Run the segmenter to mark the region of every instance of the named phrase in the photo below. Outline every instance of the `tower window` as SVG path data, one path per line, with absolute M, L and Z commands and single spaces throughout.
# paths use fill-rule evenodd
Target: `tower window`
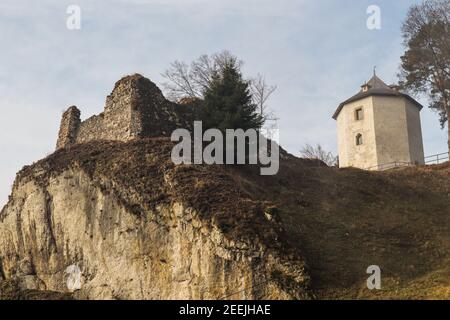
M 355 110 L 355 120 L 362 120 L 364 117 L 363 108 L 361 107 Z
M 363 139 L 362 134 L 358 133 L 356 136 L 356 145 L 362 145 L 363 143 Z

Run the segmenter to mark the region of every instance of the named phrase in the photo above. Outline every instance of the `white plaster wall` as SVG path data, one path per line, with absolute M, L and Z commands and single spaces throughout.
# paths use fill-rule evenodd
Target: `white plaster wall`
M 373 96 L 374 106 L 374 123 L 376 139 L 378 165 L 388 164 L 394 162 L 410 162 L 409 141 L 408 137 L 407 120 L 405 107 L 406 103 L 406 99 L 402 97 L 387 97 Z
M 424 154 L 422 132 L 421 127 L 420 112 L 419 108 L 415 104 L 408 100 L 406 100 L 406 108 L 407 126 L 409 141 L 409 145 L 411 162 L 420 164 L 424 164 Z
M 377 148 L 376 143 L 373 116 L 373 101 L 372 97 L 368 97 L 345 105 L 341 111 L 337 119 L 338 133 L 338 143 L 340 167 L 350 167 L 367 168 L 377 165 Z M 363 107 L 364 117 L 361 121 L 355 119 L 355 110 L 360 107 Z M 363 137 L 363 145 L 356 146 L 356 134 L 361 133 Z

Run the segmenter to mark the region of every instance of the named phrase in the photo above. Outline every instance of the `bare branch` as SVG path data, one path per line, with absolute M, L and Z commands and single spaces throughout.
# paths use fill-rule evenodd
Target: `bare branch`
M 170 68 L 161 75 L 169 81 L 163 84 L 164 88 L 169 98 L 173 100 L 179 100 L 186 97 L 195 98 L 203 98 L 203 94 L 210 86 L 214 77 L 220 73 L 219 71 L 228 65 L 235 65 L 240 68 L 243 62 L 239 60 L 228 51 L 222 51 L 211 56 L 203 55 L 196 59 L 189 65 L 183 62 L 176 61 L 170 64 Z
M 323 149 L 321 145 L 319 144 L 315 147 L 309 144 L 306 144 L 300 151 L 300 153 L 303 158 L 320 160 L 322 161 L 329 166 L 336 166 L 337 164 L 337 156 L 336 156 L 331 152 L 329 152 Z
M 205 54 L 196 59 L 189 65 L 183 62 L 176 61 L 172 63 L 167 71 L 161 75 L 169 81 L 162 84 L 170 100 L 178 101 L 184 98 L 197 98 L 202 99 L 205 91 L 210 87 L 212 82 L 215 77 L 221 74 L 221 70 L 230 65 L 241 68 L 244 63 L 228 51 L 225 50 L 209 56 Z M 248 80 L 253 102 L 258 106 L 261 115 L 265 121 L 276 121 L 277 119 L 273 111 L 269 110 L 267 102 L 276 89 L 276 86 L 268 85 L 263 75 L 259 74 L 254 78 Z
M 259 107 L 260 113 L 265 119 L 269 120 L 268 118 L 271 112 L 268 111 L 267 101 L 277 88 L 276 86 L 271 86 L 267 84 L 263 75 L 259 74 L 256 77 L 250 80 L 250 88 L 254 103 Z

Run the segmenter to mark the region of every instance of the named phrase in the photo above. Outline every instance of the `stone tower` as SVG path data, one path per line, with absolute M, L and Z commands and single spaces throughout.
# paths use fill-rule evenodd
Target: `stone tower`
M 67 146 L 73 145 L 76 141 L 77 136 L 81 122 L 80 117 L 81 111 L 75 106 L 71 106 L 64 112 L 62 118 L 58 138 L 57 145 L 57 149 Z
M 375 73 L 369 81 L 362 85 L 359 93 L 341 103 L 333 115 L 333 119 L 337 120 L 338 133 L 339 167 L 355 167 L 363 169 L 380 170 L 402 165 L 417 164 L 424 164 L 424 157 L 420 116 L 421 104 L 408 95 L 399 91 L 395 86 L 387 86 Z

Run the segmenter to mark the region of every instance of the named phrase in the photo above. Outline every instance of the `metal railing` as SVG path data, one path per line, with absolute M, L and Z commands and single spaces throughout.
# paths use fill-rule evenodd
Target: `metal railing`
M 393 161 L 395 162 L 386 163 L 366 168 L 366 170 L 377 170 L 381 171 L 386 170 L 402 167 L 415 166 L 419 164 L 410 162 L 402 161 Z M 439 164 L 450 160 L 449 153 L 450 152 L 445 152 L 447 153 L 442 153 L 428 156 L 424 158 L 424 164 L 427 165 Z
M 447 153 L 442 153 L 425 157 L 425 164 L 437 164 L 445 162 L 450 160 L 449 157 L 449 152 L 445 152 Z
M 380 171 L 392 169 L 402 167 L 411 166 L 415 166 L 415 164 L 410 162 L 400 161 L 396 161 L 394 162 L 386 163 L 366 168 L 366 170 L 376 170 Z

